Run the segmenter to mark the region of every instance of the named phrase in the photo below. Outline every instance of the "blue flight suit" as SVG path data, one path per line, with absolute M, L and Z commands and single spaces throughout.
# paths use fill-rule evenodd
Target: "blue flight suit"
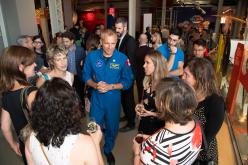
M 125 55 L 115 49 L 111 57 L 107 58 L 103 56 L 103 51 L 101 48 L 100 50 L 96 50 L 89 53 L 86 58 L 84 65 L 83 72 L 83 79 L 86 83 L 90 79 L 97 83 L 103 81 L 108 84 L 112 84 L 121 83 L 123 86 L 123 90 L 128 89 L 133 83 L 134 76 L 133 75 L 129 60 Z M 102 127 L 105 123 L 105 137 L 104 152 L 109 153 L 112 151 L 119 128 L 119 121 L 121 105 L 121 90 L 110 90 L 105 93 L 101 93 L 97 90 L 94 89 L 92 92 L 90 112 L 90 117 L 95 119 L 98 124 Z

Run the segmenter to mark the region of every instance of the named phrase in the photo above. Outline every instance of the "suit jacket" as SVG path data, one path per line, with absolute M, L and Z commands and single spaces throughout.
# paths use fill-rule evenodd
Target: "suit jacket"
M 136 47 L 136 43 L 134 38 L 128 34 L 126 34 L 123 39 L 120 46 L 119 45 L 119 50 L 118 48 L 119 42 L 116 46 L 116 47 L 118 50 L 119 51 L 123 53 L 129 58 L 133 71 L 134 71 L 134 65 L 135 55 Z
M 75 60 L 76 64 L 75 62 L 77 73 L 77 75 L 80 80 L 82 80 L 82 70 L 83 66 L 80 65 L 82 60 L 84 62 L 85 57 L 85 53 L 83 48 L 82 47 L 78 47 L 77 45 L 75 53 Z
M 136 49 L 135 60 L 135 68 L 137 75 L 135 76 L 139 76 L 144 77 L 144 69 L 143 67 L 144 63 L 144 59 L 147 53 L 149 53 L 150 49 L 147 45 L 142 45 L 144 46 L 141 46 Z

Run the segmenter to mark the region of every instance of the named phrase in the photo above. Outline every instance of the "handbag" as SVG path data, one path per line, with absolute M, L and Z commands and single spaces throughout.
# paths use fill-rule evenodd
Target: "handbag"
M 32 130 L 30 122 L 30 116 L 28 107 L 27 98 L 28 94 L 35 90 L 37 90 L 37 87 L 29 86 L 28 87 L 24 87 L 21 91 L 20 96 L 21 109 L 23 112 L 26 119 L 28 123 L 27 125 L 23 127 L 20 131 L 19 139 L 24 142 L 26 141 L 26 140 L 30 135 L 33 130 Z
M 194 119 L 199 123 L 201 129 L 203 142 L 204 148 L 204 149 L 206 152 L 207 160 L 201 161 L 203 160 L 196 159 L 196 161 L 192 164 L 195 165 L 217 165 L 217 163 L 211 159 L 210 154 L 210 152 L 208 144 L 206 138 L 205 133 L 203 129 L 199 120 L 198 119 Z

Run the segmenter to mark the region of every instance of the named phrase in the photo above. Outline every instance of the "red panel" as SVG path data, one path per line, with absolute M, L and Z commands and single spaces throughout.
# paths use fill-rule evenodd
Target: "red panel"
M 233 113 L 237 97 L 240 81 L 240 80 L 242 73 L 243 58 L 244 50 L 244 45 L 240 43 L 238 43 L 237 48 L 235 54 L 234 64 L 233 66 L 230 83 L 229 84 L 229 88 L 226 100 L 227 106 L 230 113 L 231 114 Z M 243 79 L 242 82 L 244 82 Z

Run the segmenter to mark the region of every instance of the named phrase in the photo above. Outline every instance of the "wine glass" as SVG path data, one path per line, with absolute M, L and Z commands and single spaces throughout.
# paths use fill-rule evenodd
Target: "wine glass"
M 89 121 L 87 124 L 87 132 L 90 133 L 95 133 L 97 130 L 97 124 L 94 118 L 91 117 L 90 116 Z
M 139 144 L 140 144 L 144 141 L 143 132 L 142 131 L 138 131 L 138 133 L 135 138 L 135 141 Z

